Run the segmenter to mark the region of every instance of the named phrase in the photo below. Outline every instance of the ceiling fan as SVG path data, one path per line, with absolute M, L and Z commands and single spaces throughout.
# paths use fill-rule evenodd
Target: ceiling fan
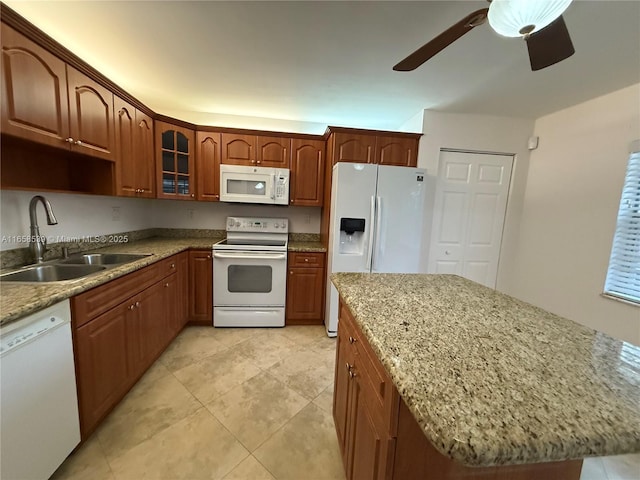
M 543 69 L 570 57 L 575 51 L 562 14 L 573 0 L 489 0 L 489 7 L 477 10 L 467 16 L 401 61 L 392 68 L 396 71 L 409 71 L 414 70 L 468 32 L 474 28 L 483 24 L 488 20 L 490 25 L 498 34 L 509 37 L 522 37 L 526 41 L 532 70 L 534 71 Z

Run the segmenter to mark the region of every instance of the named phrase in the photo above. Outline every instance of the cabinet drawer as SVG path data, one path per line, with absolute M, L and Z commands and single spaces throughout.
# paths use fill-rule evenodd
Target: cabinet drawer
M 77 295 L 71 299 L 73 318 L 76 328 L 86 323 L 93 318 L 107 311 L 128 298 L 135 295 L 156 282 L 159 274 L 158 263 L 156 263 L 144 268 Z
M 158 268 L 158 272 L 159 278 L 163 278 L 176 272 L 178 268 L 178 255 L 174 255 L 158 262 L 157 261 Z
M 297 266 L 312 267 L 324 267 L 324 253 L 308 253 L 289 253 L 289 267 Z

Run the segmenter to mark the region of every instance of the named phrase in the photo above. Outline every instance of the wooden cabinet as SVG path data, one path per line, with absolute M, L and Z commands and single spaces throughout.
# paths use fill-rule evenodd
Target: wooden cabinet
M 172 326 L 177 334 L 185 326 L 188 320 L 189 310 L 189 252 L 185 251 L 177 255 L 177 283 L 176 316 Z
M 3 23 L 0 27 L 2 45 L 2 61 L 0 65 L 2 73 L 1 133 L 52 146 L 68 148 L 69 127 L 66 72 L 66 67 L 64 62 Z
M 116 161 L 113 104 L 113 93 L 67 64 L 67 79 L 69 106 L 69 141 L 72 150 L 88 155 L 107 160 Z
M 340 302 L 334 393 L 334 408 L 333 413 L 347 479 L 386 479 L 391 477 L 397 432 L 395 424 L 399 402 L 399 397 L 383 367 L 373 355 L 371 348 L 357 327 L 348 309 Z
M 2 43 L 2 133 L 26 140 L 61 148 L 115 162 L 115 145 L 113 103 L 113 94 L 108 90 L 3 23 L 1 27 Z
M 282 137 L 261 136 L 230 133 L 222 133 L 221 140 L 222 146 L 221 163 L 239 165 L 284 168 L 289 168 L 291 149 L 291 139 Z
M 291 142 L 291 147 L 292 155 L 290 169 L 290 204 L 298 206 L 314 206 L 321 207 L 323 204 L 323 196 L 325 163 L 325 141 L 311 140 L 294 138 Z
M 196 196 L 195 189 L 195 162 L 194 153 L 195 135 L 194 130 L 160 121 L 155 122 L 157 182 L 158 198 L 180 199 L 187 200 L 195 200 Z
M 333 144 L 333 156 L 332 163 L 341 162 L 366 163 L 375 163 L 375 136 L 355 133 L 337 132 L 331 134 L 330 140 Z
M 129 330 L 131 311 L 128 304 L 121 304 L 75 330 L 74 335 L 74 345 L 81 430 L 84 439 L 89 434 L 129 389 L 132 376 L 132 370 L 130 364 L 131 356 L 127 354 L 129 350 Z
M 220 168 L 221 146 L 221 133 L 213 132 L 198 131 L 196 134 L 196 149 L 197 193 L 197 199 L 204 201 L 218 201 L 220 197 Z
M 179 284 L 186 262 L 180 262 L 180 256 L 174 256 L 75 296 L 71 300 L 81 431 L 83 440 L 88 436 L 141 376 L 176 335 L 184 324 L 185 317 L 178 317 L 180 291 Z
M 344 128 L 330 127 L 331 131 L 329 139 L 330 145 L 329 149 L 332 153 L 332 164 L 339 162 L 369 163 L 385 165 L 406 166 L 417 166 L 418 141 L 421 135 L 417 134 L 370 131 Z
M 154 151 L 153 122 L 152 118 L 141 112 L 115 95 L 114 100 L 116 155 L 116 195 L 138 197 L 155 198 L 155 168 Z
M 213 325 L 213 271 L 212 250 L 190 250 L 189 255 L 189 322 L 201 325 Z
M 293 252 L 288 254 L 288 270 L 285 317 L 287 325 L 300 324 L 323 324 L 324 289 L 325 277 L 325 253 L 303 253 Z

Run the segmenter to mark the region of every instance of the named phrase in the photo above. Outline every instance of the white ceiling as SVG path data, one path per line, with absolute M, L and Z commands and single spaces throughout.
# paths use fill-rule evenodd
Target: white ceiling
M 571 58 L 547 69 L 532 73 L 524 41 L 499 37 L 486 25 L 476 28 L 414 72 L 393 72 L 391 66 L 469 13 L 488 4 L 484 1 L 368 2 L 364 1 L 298 2 L 136 1 L 30 1 L 4 0 L 8 5 L 155 111 L 199 124 L 321 133 L 327 124 L 395 130 L 422 109 L 535 118 L 640 81 L 640 1 L 574 1 L 564 16 L 577 53 Z

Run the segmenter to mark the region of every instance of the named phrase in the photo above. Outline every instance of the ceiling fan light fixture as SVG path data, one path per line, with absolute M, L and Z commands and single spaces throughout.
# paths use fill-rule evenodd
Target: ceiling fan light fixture
M 532 34 L 544 28 L 560 17 L 573 0 L 492 0 L 488 12 L 488 20 L 491 27 L 499 34 L 508 37 L 520 37 Z

